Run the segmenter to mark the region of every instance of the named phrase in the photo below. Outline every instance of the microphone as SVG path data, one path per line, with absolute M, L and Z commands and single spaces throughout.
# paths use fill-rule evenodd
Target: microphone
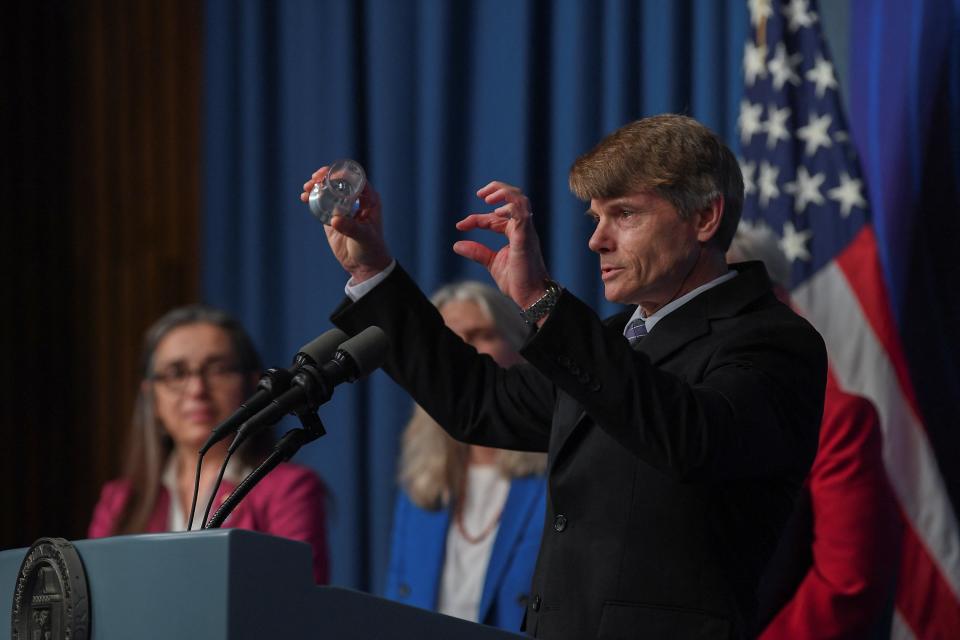
M 293 364 L 293 368 L 298 369 L 306 364 L 319 364 L 329 359 L 340 345 L 349 339 L 349 336 L 343 331 L 338 328 L 332 328 L 305 345 L 299 351 L 294 358 Z
M 353 382 L 369 374 L 382 364 L 389 346 L 389 339 L 379 327 L 371 326 L 340 345 L 329 360 L 321 366 L 306 363 L 293 377 L 289 389 L 276 398 L 258 413 L 241 425 L 234 440 L 228 449 L 229 454 L 233 452 L 249 437 L 258 431 L 277 422 L 288 413 L 301 413 L 315 410 L 331 398 L 335 387 L 344 382 Z
M 305 365 L 315 365 L 329 360 L 339 345 L 348 339 L 348 335 L 338 328 L 334 328 L 325 332 L 301 348 L 294 358 L 292 366 L 288 369 L 268 369 L 257 384 L 257 391 L 228 418 L 214 429 L 205 444 L 201 448 L 199 453 L 202 457 L 212 446 L 238 429 L 243 423 L 266 407 L 273 399 L 279 396 L 290 387 L 294 374 Z

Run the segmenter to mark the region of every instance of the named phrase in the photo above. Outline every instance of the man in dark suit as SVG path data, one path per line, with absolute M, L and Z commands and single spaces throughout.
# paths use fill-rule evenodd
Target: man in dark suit
M 477 192 L 495 211 L 469 216 L 456 225 L 461 230 L 483 228 L 505 235 L 509 243 L 497 252 L 475 242 L 458 242 L 453 250 L 486 266 L 501 289 L 517 303 L 536 332 L 521 352 L 529 364 L 502 370 L 445 329 L 438 313 L 391 256 L 382 237 L 379 201 L 371 188 L 364 192 L 358 217 L 336 217 L 326 233 L 334 254 L 351 275 L 347 299 L 332 320 L 351 335 L 374 323 L 390 335 L 392 346 L 385 368 L 454 437 L 484 446 L 547 451 L 549 487 L 545 529 L 525 621 L 526 632 L 544 638 L 734 638 L 746 635 L 755 606 L 757 582 L 815 454 L 826 373 L 825 349 L 818 333 L 774 297 L 761 263 L 727 266 L 724 256 L 738 222 L 744 192 L 736 157 L 712 132 L 687 116 L 665 115 L 639 120 L 614 132 L 574 164 L 569 178 L 573 192 L 590 203 L 589 213 L 597 224 L 588 244 L 598 255 L 607 299 L 636 306 L 636 310 L 604 320 L 547 276 L 527 198 L 515 187 L 494 181 Z M 307 192 L 324 173 L 321 168 L 305 186 Z

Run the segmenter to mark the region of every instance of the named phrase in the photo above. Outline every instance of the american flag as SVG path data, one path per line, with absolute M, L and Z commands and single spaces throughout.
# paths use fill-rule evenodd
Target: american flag
M 960 537 L 956 518 L 920 414 L 888 300 L 867 200 L 867 191 L 847 130 L 834 69 L 823 41 L 815 2 L 808 0 L 748 0 L 751 26 L 743 61 L 745 88 L 737 121 L 746 194 L 744 225 L 767 225 L 779 238 L 780 247 L 790 264 L 789 279 L 793 301 L 823 335 L 831 358 L 831 371 L 843 388 L 871 399 L 880 413 L 887 473 L 906 523 L 892 629 L 895 638 L 960 638 Z

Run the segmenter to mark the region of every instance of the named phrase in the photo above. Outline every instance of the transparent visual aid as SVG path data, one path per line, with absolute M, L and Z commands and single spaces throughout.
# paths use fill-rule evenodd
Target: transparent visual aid
M 333 163 L 323 180 L 316 184 L 310 194 L 308 203 L 312 215 L 328 226 L 335 215 L 353 216 L 358 208 L 358 199 L 366 183 L 366 175 L 362 166 L 354 160 L 342 159 Z

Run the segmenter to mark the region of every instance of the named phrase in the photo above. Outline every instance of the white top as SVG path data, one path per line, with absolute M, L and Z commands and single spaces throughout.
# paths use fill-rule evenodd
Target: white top
M 173 532 L 186 531 L 187 510 L 181 504 L 176 471 L 177 461 L 175 455 L 171 455 L 169 458 L 161 478 L 161 484 L 167 490 L 170 497 L 170 503 L 167 521 L 167 530 Z M 212 484 L 206 488 L 201 485 L 194 516 L 192 530 L 201 529 L 204 511 L 213 487 Z M 242 466 L 235 458 L 231 458 L 224 473 L 224 479 L 229 481 L 236 485 L 253 469 Z M 211 517 L 220 505 L 215 504 L 211 508 Z
M 674 300 L 663 306 L 650 316 L 644 317 L 639 306 L 628 320 L 625 326 L 629 325 L 631 321 L 637 318 L 644 320 L 646 330 L 648 334 L 658 322 L 671 312 L 677 309 L 697 296 L 731 279 L 737 275 L 736 270 L 729 270 L 728 272 L 692 290 L 686 294 Z
M 462 519 L 463 527 L 469 536 L 477 538 L 495 522 L 491 531 L 478 542 L 472 542 L 463 537 L 453 518 L 447 532 L 445 559 L 438 597 L 437 607 L 439 612 L 474 622 L 478 621 L 479 607 L 488 565 L 499 526 L 499 521 L 509 490 L 509 481 L 502 476 L 495 465 L 468 465 Z

